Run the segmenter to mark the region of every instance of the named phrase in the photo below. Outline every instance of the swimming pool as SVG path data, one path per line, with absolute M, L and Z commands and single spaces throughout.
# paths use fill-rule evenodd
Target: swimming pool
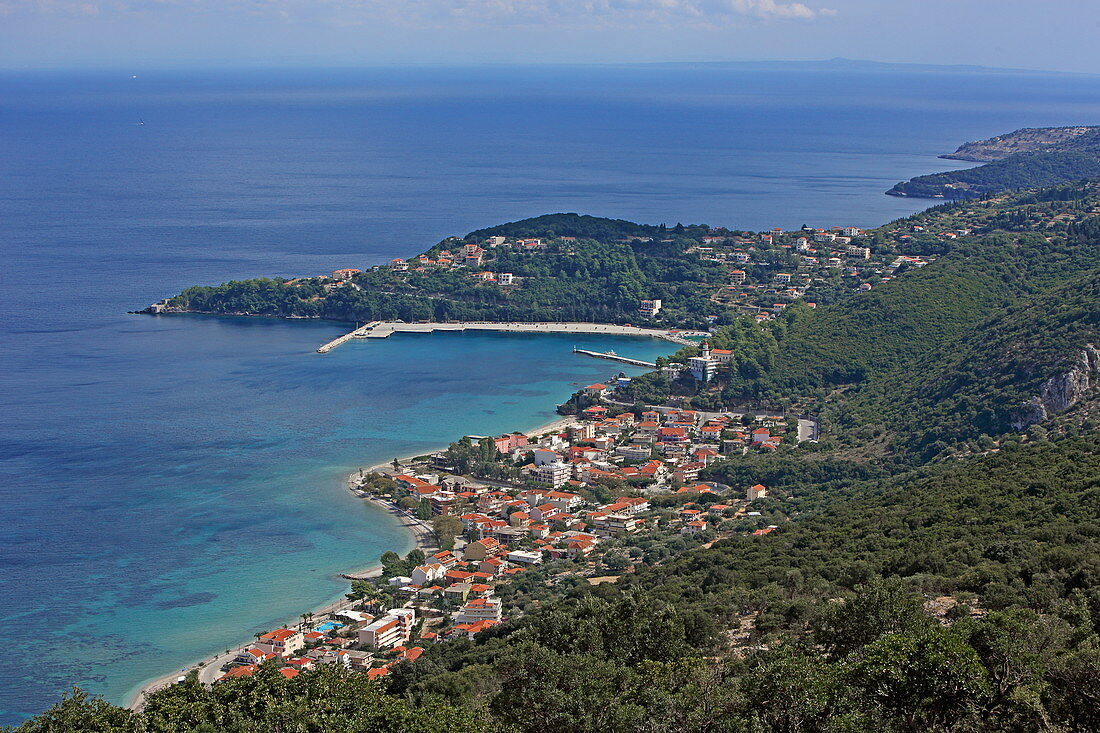
M 338 628 L 341 628 L 344 624 L 333 621 L 329 621 L 319 625 L 314 628 L 314 630 L 322 633 L 331 631 Z

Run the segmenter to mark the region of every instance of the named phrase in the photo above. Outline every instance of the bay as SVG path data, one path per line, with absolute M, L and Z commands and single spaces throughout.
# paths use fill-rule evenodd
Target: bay
M 48 705 L 72 683 L 120 702 L 141 682 L 214 652 L 342 593 L 338 573 L 371 564 L 386 549 L 405 549 L 409 541 L 391 521 L 347 494 L 341 478 L 359 466 L 441 445 L 464 434 L 531 428 L 552 418 L 553 403 L 619 367 L 571 354 L 573 344 L 649 359 L 669 350 L 667 343 L 602 337 L 434 334 L 350 344 L 322 357 L 312 352 L 347 324 L 223 318 L 130 316 L 125 313 L 193 284 L 256 276 L 316 274 L 413 255 L 448 235 L 543 212 L 574 211 L 654 223 L 699 222 L 745 228 L 881 224 L 929 204 L 881 195 L 897 180 L 959 165 L 934 158 L 964 142 L 1025 126 L 1095 122 L 1100 84 L 1093 76 L 765 64 L 746 65 L 319 70 L 291 72 L 5 72 L 0 75 L 0 520 L 0 617 L 13 631 L 0 690 L 0 723 L 16 722 Z

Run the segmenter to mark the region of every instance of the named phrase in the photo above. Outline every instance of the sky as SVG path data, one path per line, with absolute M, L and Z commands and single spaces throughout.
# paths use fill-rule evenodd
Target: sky
M 0 68 L 113 68 L 347 66 L 430 64 L 613 63 L 683 61 L 815 60 L 839 57 L 890 62 L 973 65 L 1094 73 L 1100 71 L 1100 0 L 684 0 L 0 0 Z

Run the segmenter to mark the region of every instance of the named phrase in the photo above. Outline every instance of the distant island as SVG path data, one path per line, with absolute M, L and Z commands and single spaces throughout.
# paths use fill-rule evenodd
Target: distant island
M 897 184 L 885 193 L 891 196 L 952 199 L 974 199 L 1002 193 L 1008 190 L 1055 185 L 1100 176 L 1100 126 L 1068 126 L 1064 127 L 1026 128 L 980 141 L 964 143 L 953 153 L 939 156 L 946 159 L 985 163 L 978 167 L 920 176 Z

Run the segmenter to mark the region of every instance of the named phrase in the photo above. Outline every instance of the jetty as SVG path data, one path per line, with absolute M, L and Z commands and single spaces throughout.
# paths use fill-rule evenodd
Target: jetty
M 625 325 L 572 322 L 463 322 L 457 323 L 423 322 L 414 323 L 374 321 L 360 327 L 318 348 L 317 353 L 325 353 L 353 339 L 377 339 L 386 338 L 395 333 L 431 333 L 437 331 L 491 331 L 521 333 L 545 333 L 619 335 L 656 338 L 682 345 L 691 345 L 695 343 L 687 337 L 707 336 L 705 332 L 687 332 L 647 328 Z
M 380 322 L 371 322 L 360 327 L 323 345 L 317 349 L 317 353 L 324 354 L 354 338 L 363 338 L 366 333 Z
M 598 352 L 581 349 L 574 347 L 572 352 L 592 357 L 606 359 L 636 366 L 651 368 L 656 368 L 656 363 L 625 357 L 619 355 L 612 351 L 608 352 Z

